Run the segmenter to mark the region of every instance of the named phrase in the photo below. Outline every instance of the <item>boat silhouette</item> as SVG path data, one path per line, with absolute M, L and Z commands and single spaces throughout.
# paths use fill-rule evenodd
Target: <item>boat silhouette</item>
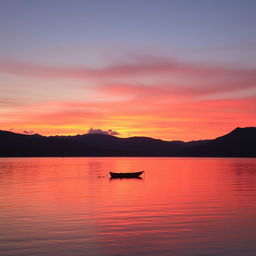
M 139 178 L 140 176 L 141 175 L 142 175 L 144 171 L 139 171 L 141 172 L 125 172 L 121 173 L 111 172 L 110 173 L 111 178 Z

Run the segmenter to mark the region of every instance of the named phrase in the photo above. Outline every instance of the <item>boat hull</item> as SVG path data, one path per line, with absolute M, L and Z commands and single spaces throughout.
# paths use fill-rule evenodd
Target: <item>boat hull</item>
M 111 179 L 112 178 L 139 178 L 140 176 L 145 171 L 142 171 L 140 172 L 124 173 L 118 173 L 110 172 Z

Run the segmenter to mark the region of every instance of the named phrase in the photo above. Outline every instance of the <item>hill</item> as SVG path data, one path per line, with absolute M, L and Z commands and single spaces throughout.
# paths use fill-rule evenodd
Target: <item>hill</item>
M 43 157 L 50 156 L 188 156 L 239 157 L 256 157 L 256 127 L 248 127 L 246 128 L 238 128 L 225 135 L 212 140 L 204 140 L 187 142 L 179 141 L 166 141 L 144 137 L 140 137 L 120 138 L 109 135 L 97 134 L 88 134 L 72 136 L 52 136 L 48 137 L 39 135 L 26 135 L 0 130 L 0 157 L 17 157 L 39 156 Z
M 208 156 L 215 157 L 213 156 L 219 157 L 217 156 L 226 157 L 256 157 L 256 127 L 249 127 L 245 128 L 237 128 L 225 135 L 217 138 L 213 140 L 208 141 L 202 145 L 197 145 L 190 149 L 185 149 L 179 153 L 183 156 Z

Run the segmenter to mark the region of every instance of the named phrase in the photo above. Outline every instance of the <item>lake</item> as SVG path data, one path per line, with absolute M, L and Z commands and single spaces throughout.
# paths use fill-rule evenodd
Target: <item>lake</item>
M 242 158 L 127 158 L 0 158 L 0 256 L 130 256 L 134 255 L 161 256 L 212 256 L 217 255 L 256 256 L 256 159 Z M 141 179 L 110 179 L 108 171 L 139 171 L 146 170 Z

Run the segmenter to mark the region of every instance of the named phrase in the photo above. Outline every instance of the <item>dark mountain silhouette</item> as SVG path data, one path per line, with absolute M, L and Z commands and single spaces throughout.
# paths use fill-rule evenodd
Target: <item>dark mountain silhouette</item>
M 190 149 L 184 149 L 179 153 L 183 156 L 211 156 L 234 157 L 256 157 L 256 127 L 248 127 L 246 128 L 237 128 L 225 135 L 209 141 L 205 143 L 200 145 L 196 145 Z
M 91 156 L 207 156 L 230 157 L 256 157 L 256 127 L 249 127 L 247 128 L 237 128 L 228 134 L 213 140 L 204 140 L 187 142 L 179 141 L 166 141 L 144 137 L 140 137 L 120 138 L 109 135 L 99 134 L 90 134 L 71 136 L 53 136 L 47 137 L 36 134 L 32 135 L 19 134 L 0 130 L 0 156 L 4 157 L 15 156 Z

